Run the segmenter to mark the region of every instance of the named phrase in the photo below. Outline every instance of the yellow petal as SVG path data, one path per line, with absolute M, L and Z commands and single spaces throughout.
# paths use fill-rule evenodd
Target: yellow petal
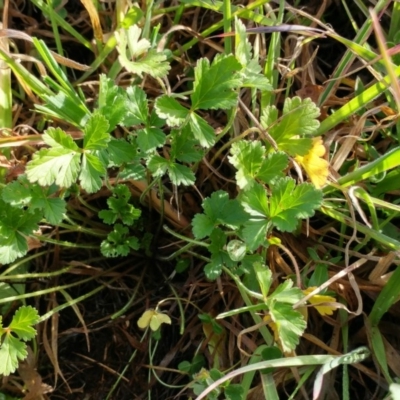
M 156 312 L 151 319 L 150 326 L 150 328 L 154 331 L 158 330 L 160 326 L 162 323 L 171 324 L 171 320 L 169 316 L 165 314 Z
M 319 314 L 323 316 L 328 315 L 332 315 L 336 308 L 331 306 L 314 306 L 314 307 L 318 312 Z
M 158 330 L 161 324 L 157 317 L 157 315 L 153 315 L 152 319 L 151 317 L 150 326 L 151 330 L 154 331 Z
M 328 161 L 323 158 L 326 151 L 322 141 L 321 137 L 313 138 L 313 143 L 312 147 L 309 152 L 304 156 L 296 156 L 295 159 L 303 168 L 305 170 L 311 181 L 317 188 L 320 188 L 326 184 L 327 179 L 329 172 L 329 165 Z
M 156 312 L 154 309 L 148 309 L 150 310 L 146 310 L 139 319 L 137 323 L 137 324 L 140 329 L 144 329 L 148 327 L 150 324 L 151 320 L 153 316 Z
M 332 315 L 333 313 L 336 309 L 336 307 L 327 305 L 320 306 L 317 304 L 337 302 L 335 298 L 331 296 L 317 294 L 313 296 L 308 300 L 310 304 L 312 304 L 314 307 L 322 316 L 327 315 Z M 302 292 L 306 295 L 310 293 L 317 288 L 315 287 L 310 287 L 305 290 Z

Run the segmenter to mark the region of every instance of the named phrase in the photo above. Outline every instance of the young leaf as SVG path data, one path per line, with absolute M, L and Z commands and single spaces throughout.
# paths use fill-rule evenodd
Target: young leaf
M 276 142 L 280 150 L 286 151 L 292 156 L 298 155 L 303 156 L 310 150 L 312 142 L 311 139 L 302 137 L 313 134 L 319 127 L 319 122 L 317 118 L 320 114 L 319 108 L 312 102 L 310 98 L 302 99 L 298 97 L 285 99 L 282 118 L 278 119 L 278 113 L 275 106 L 267 107 L 263 112 L 261 119 L 262 126 L 267 129 L 269 133 Z
M 262 69 L 259 63 L 256 59 L 252 59 L 247 65 L 240 73 L 241 78 L 242 82 L 241 86 L 262 91 L 272 91 L 273 87 L 270 82 L 268 78 L 262 73 Z
M 61 187 L 68 188 L 74 183 L 76 182 L 80 167 L 80 154 L 64 148 L 58 147 L 57 148 L 47 149 L 42 149 L 34 154 L 32 160 L 28 163 L 26 172 L 28 179 L 32 182 L 37 182 L 43 186 L 48 186 L 54 183 Z
M 237 73 L 242 68 L 241 64 L 237 61 L 233 55 L 218 55 L 214 59 L 211 65 L 207 58 L 203 58 L 199 60 L 195 69 L 195 73 L 194 90 L 191 96 L 192 105 L 191 110 L 206 109 L 227 109 L 236 105 L 237 99 L 237 94 L 234 90 L 240 86 L 241 81 Z
M 301 313 L 293 309 L 292 305 L 286 303 L 276 302 L 272 302 L 269 304 L 269 310 L 272 320 L 276 325 L 277 330 L 282 348 L 284 352 L 289 352 L 295 349 L 299 342 L 299 338 L 303 333 L 306 327 L 306 323 Z
M 242 66 L 242 70 L 239 72 L 242 79 L 241 87 L 247 87 L 257 89 L 263 91 L 274 89 L 266 76 L 261 73 L 262 69 L 257 59 L 252 59 L 252 47 L 248 39 L 248 33 L 245 26 L 239 18 L 235 18 L 235 56 Z
M 256 178 L 261 181 L 270 185 L 277 179 L 284 176 L 283 170 L 287 168 L 288 164 L 288 160 L 287 155 L 281 152 L 273 153 L 268 154 L 266 158 L 263 159 L 261 166 L 257 174 Z
M 242 189 L 250 189 L 256 179 L 257 179 L 269 184 L 278 178 L 284 177 L 283 170 L 287 167 L 288 163 L 287 156 L 283 153 L 270 153 L 267 157 L 265 156 L 266 152 L 265 147 L 258 141 L 241 141 L 232 144 L 230 152 L 233 155 L 228 157 L 231 164 L 235 166 L 238 170 L 236 174 L 237 185 Z
M 203 203 L 204 214 L 196 214 L 192 222 L 194 235 L 197 239 L 201 239 L 211 234 L 214 228 L 221 224 L 233 229 L 237 228 L 248 219 L 248 216 L 241 205 L 236 199 L 232 200 L 229 199 L 228 193 L 221 191 L 213 192 L 210 198 L 206 198 Z
M 118 58 L 121 64 L 128 71 L 136 74 L 141 78 L 143 73 L 145 73 L 157 78 L 161 78 L 167 75 L 170 68 L 166 55 L 151 48 L 150 42 L 146 39 L 139 39 L 141 34 L 141 30 L 137 25 L 133 25 L 128 28 L 128 30 L 122 29 L 114 33 L 117 41 L 117 49 L 119 54 Z
M 247 38 L 249 37 L 244 24 L 239 18 L 235 17 L 235 55 L 238 61 L 241 63 L 242 67 L 246 67 L 250 61 L 252 56 L 252 46 Z
M 269 209 L 268 198 L 267 193 L 263 185 L 255 183 L 250 190 L 243 192 L 242 193 L 239 198 L 241 203 L 246 211 L 252 216 L 252 221 L 260 220 L 269 216 Z
M 265 153 L 265 149 L 259 141 L 240 141 L 232 144 L 230 151 L 232 155 L 227 157 L 230 162 L 238 171 L 236 174 L 236 179 L 238 186 L 242 189 L 249 189 L 253 184 L 258 172 L 260 169 Z
M 12 262 L 26 254 L 28 250 L 28 246 L 26 238 L 25 238 L 15 233 L 7 237 L 0 235 L 0 264 L 7 264 Z
M 109 207 L 109 210 L 104 210 L 104 209 L 99 212 L 99 216 L 105 223 L 110 224 L 114 224 L 117 220 L 121 220 L 124 224 L 129 226 L 139 219 L 141 215 L 141 211 L 129 203 L 131 196 L 129 189 L 126 185 L 117 185 L 113 191 L 113 196 L 108 198 L 107 203 Z
M 131 57 L 137 57 L 142 55 L 146 53 L 151 46 L 150 42 L 146 39 L 140 39 L 141 34 L 142 30 L 136 25 L 131 25 L 127 30 L 123 29 L 119 31 L 115 32 L 115 34 L 118 44 L 116 49 L 121 50 L 121 46 L 122 42 L 128 46 L 128 50 Z
M 109 257 L 127 256 L 131 250 L 138 250 L 140 246 L 137 238 L 133 236 L 129 236 L 129 229 L 121 224 L 115 224 L 114 229 L 107 237 L 107 239 L 102 242 L 100 246 L 101 251 L 104 256 Z

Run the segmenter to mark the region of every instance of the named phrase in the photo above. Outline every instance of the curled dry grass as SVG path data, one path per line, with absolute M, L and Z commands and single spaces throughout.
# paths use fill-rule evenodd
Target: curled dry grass
M 153 399 L 190 398 L 189 377 L 176 368 L 181 361 L 191 360 L 196 353 L 204 355 L 208 368 L 218 363 L 222 370 L 246 365 L 248 358 L 237 347 L 239 337 L 243 352 L 252 353 L 262 342 L 257 330 L 248 329 L 255 324 L 249 316 L 242 315 L 220 320 L 224 332 L 217 337 L 198 317 L 198 313 L 214 315 L 243 306 L 243 298 L 227 276 L 210 283 L 203 276 L 204 260 L 185 254 L 191 268 L 180 274 L 174 272 L 175 261 L 169 257 L 185 244 L 160 229 L 160 214 L 165 213 L 165 221 L 183 234 L 190 235 L 189 223 L 194 214 L 201 211 L 201 201 L 219 188 L 235 194 L 234 171 L 227 161 L 223 141 L 210 151 L 198 168 L 196 187 L 174 188 L 165 180 L 165 201 L 160 200 L 156 193 L 145 197 L 145 231 L 157 236 L 149 252 L 132 253 L 127 259 L 116 261 L 101 258 L 96 248 L 100 242 L 92 233 L 104 238 L 106 230 L 97 218 L 94 210 L 103 208 L 110 192 L 105 188 L 94 195 L 76 194 L 71 196 L 68 207 L 83 229 L 74 231 L 64 227 L 45 232 L 49 238 L 59 241 L 42 245 L 33 242 L 25 293 L 43 293 L 28 300 L 44 315 L 50 313 L 39 327 L 35 353 L 18 370 L 19 374 L 2 380 L 1 390 L 26 399 L 42 398 L 119 399 L 147 398 L 150 392 Z M 340 310 L 333 315 L 322 317 L 313 310 L 308 311 L 308 327 L 295 354 L 339 354 L 361 345 L 371 346 L 371 336 L 366 318 L 398 262 L 394 254 L 366 244 L 357 245 L 362 239 L 344 225 L 321 213 L 310 221 L 304 221 L 297 235 L 279 235 L 283 246 L 269 248 L 268 262 L 277 283 L 284 277 L 295 274 L 294 260 L 301 271 L 312 272 L 315 266 L 306 248 L 313 248 L 329 268 L 330 287 L 349 311 Z M 116 27 L 116 3 L 104 3 L 100 13 L 75 1 L 65 4 L 66 20 L 86 41 L 81 41 L 63 28 L 55 38 L 50 22 L 32 2 L 8 2 L 8 27 L 45 40 L 54 51 L 82 64 L 90 65 L 100 56 L 91 38 L 104 38 Z M 167 32 L 174 28 L 165 45 L 175 53 L 167 85 L 173 93 L 190 90 L 190 72 L 199 57 L 212 58 L 224 48 L 224 39 L 217 37 L 205 40 L 197 36 L 220 22 L 220 13 L 167 1 L 154 8 L 152 23 L 161 23 L 161 32 Z M 274 68 L 277 89 L 270 100 L 280 108 L 285 97 L 296 94 L 318 100 L 325 87 L 317 85 L 328 81 L 344 51 L 344 47 L 328 37 L 302 43 L 298 35 L 284 34 L 280 54 Z M 397 121 L 381 114 L 393 112 L 378 99 L 363 115 L 342 123 L 324 136 L 325 145 L 333 150 L 330 161 L 332 179 L 339 178 L 344 165 L 355 158 L 361 166 L 370 159 L 368 152 L 372 147 L 383 155 L 394 139 L 383 134 Z M 12 146 L 12 158 L 3 157 L 1 166 L 7 168 L 7 179 L 14 180 L 41 143 L 33 141 L 34 134 L 42 133 L 46 125 L 41 115 L 31 111 L 38 100 L 28 89 L 25 94 L 14 77 L 13 87 L 15 100 L 12 137 L 6 137 L 5 146 Z M 370 359 L 348 370 L 352 399 L 382 398 L 388 384 L 375 360 Z M 353 34 L 348 17 L 338 1 L 310 2 L 291 11 L 294 23 L 301 23 L 304 12 L 314 16 L 313 26 L 320 20 L 330 23 L 338 33 L 351 38 Z M 398 308 L 392 306 L 379 324 L 388 365 L 396 376 L 400 376 Z M 349 73 L 362 64 L 355 58 L 334 84 L 321 108 L 323 119 L 354 96 L 358 81 Z M 138 329 L 136 322 L 143 312 L 161 301 L 163 309 L 172 319 L 172 325 L 163 331 L 162 340 L 158 342 Z M 90 103 L 96 101 L 99 72 L 108 73 L 118 55 L 111 51 L 96 71 L 78 84 Z M 250 95 L 245 93 L 233 126 L 234 133 L 240 134 L 251 127 L 250 111 L 257 120 L 259 112 Z M 274 378 L 282 398 L 288 398 L 305 370 L 292 368 L 276 371 Z M 25 66 L 37 74 L 40 70 L 30 41 L 16 39 L 12 43 Z M 326 379 L 326 398 L 342 398 L 340 370 L 333 370 Z M 267 59 L 271 36 L 256 35 L 251 38 L 261 62 Z M 223 130 L 228 120 L 225 114 L 217 112 L 202 115 L 218 130 Z M 150 98 L 161 93 L 159 82 L 147 77 L 141 85 Z M 136 203 L 147 189 L 140 182 L 127 182 Z M 374 82 L 371 64 L 360 72 L 359 79 L 366 85 Z M 131 84 L 132 76 L 122 72 L 115 78 L 123 87 Z M 263 399 L 260 383 L 252 389 L 249 399 Z M 297 398 L 310 398 L 310 384 L 301 387 Z M 399 194 L 397 189 L 387 193 L 386 201 L 394 201 Z M 352 7 L 356 19 L 364 19 L 358 8 Z M 324 255 L 339 256 L 339 262 L 324 259 Z M 74 243 L 73 248 L 59 245 L 60 241 Z M 79 79 L 83 72 L 75 72 L 76 76 L 70 75 L 72 81 Z M 67 130 L 72 129 L 61 121 L 56 122 Z M 121 309 L 125 311 L 117 318 L 112 318 Z M 338 209 L 347 207 L 345 203 L 338 203 Z M 118 127 L 115 136 L 125 133 Z M 187 46 L 192 40 L 198 41 L 195 45 Z M 64 267 L 67 271 L 57 274 Z

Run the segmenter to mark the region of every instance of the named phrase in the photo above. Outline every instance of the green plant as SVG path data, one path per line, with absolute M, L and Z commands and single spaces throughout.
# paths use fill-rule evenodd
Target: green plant
M 185 0 L 182 4 L 161 10 L 149 3 L 144 11 L 133 5 L 126 14 L 117 1 L 117 27 L 103 44 L 99 26 L 94 26 L 97 52 L 90 68 L 66 62 L 57 29 L 61 27 L 89 50 L 92 45 L 66 21 L 64 8 L 55 12 L 50 5 L 34 0 L 52 26 L 59 55 L 52 53 L 42 41 L 32 39 L 36 50 L 50 74 L 39 79 L 2 48 L 0 58 L 41 101 L 36 107 L 46 128 L 43 134 L 28 137 L 28 160 L 24 172 L 11 182 L 2 179 L 0 190 L 0 264 L 11 264 L 0 277 L 6 282 L 0 304 L 48 293 L 60 293 L 67 300 L 41 318 L 46 319 L 67 306 L 73 307 L 78 319 L 84 321 L 76 304 L 103 289 L 108 282 L 74 298 L 65 289 L 88 282 L 93 277 L 31 293 L 10 288 L 13 283 L 30 277 L 47 278 L 69 273 L 73 265 L 54 271 L 34 274 L 25 269 L 16 273 L 18 263 L 32 258 L 26 254 L 39 242 L 54 245 L 56 262 L 60 248 L 86 249 L 108 258 L 136 256 L 142 269 L 155 263 L 168 283 L 161 261 L 176 262 L 177 274 L 192 265 L 189 260 L 200 260 L 206 278 L 222 286 L 227 278 L 240 295 L 242 304 L 221 313 L 203 314 L 199 311 L 209 359 L 196 354 L 178 368 L 193 379 L 192 388 L 198 396 L 211 385 L 210 399 L 222 394 L 231 399 L 247 398 L 256 370 L 260 370 L 264 395 L 271 399 L 279 397 L 271 368 L 298 366 L 302 367 L 292 399 L 311 375 L 315 364 L 325 364 L 316 380 L 316 393 L 321 387 L 322 375 L 335 365 L 344 364 L 343 399 L 348 395 L 347 363 L 360 362 L 369 354 L 363 347 L 347 357 L 288 358 L 296 348 L 308 324 L 306 309 L 298 307 L 308 302 L 324 317 L 339 308 L 343 339 L 342 353 L 348 353 L 347 296 L 326 290 L 332 276 L 328 267 L 338 265 L 351 274 L 350 258 L 376 251 L 398 250 L 400 243 L 395 223 L 400 207 L 382 196 L 398 188 L 399 136 L 391 131 L 391 123 L 381 127 L 389 145 L 380 153 L 367 136 L 373 123 L 371 100 L 384 95 L 392 110 L 396 108 L 396 97 L 387 91 L 389 82 L 395 89 L 399 66 L 393 65 L 379 35 L 384 61 L 365 42 L 372 23 L 366 20 L 353 42 L 327 29 L 326 34 L 349 49 L 317 101 L 291 94 L 296 72 L 296 52 L 314 38 L 300 38 L 280 78 L 276 65 L 282 61 L 280 28 L 273 28 L 263 69 L 259 43 L 251 46 L 245 26 L 238 17 L 266 25 L 289 22 L 294 16 L 282 1 L 276 11 L 262 0 L 238 8 L 226 0 L 222 2 Z M 211 60 L 203 57 L 187 64 L 184 73 L 189 82 L 183 90 L 173 90 L 168 74 L 184 51 L 190 50 L 200 37 L 181 43 L 176 51 L 164 50 L 171 36 L 160 37 L 160 26 L 151 27 L 153 16 L 174 11 L 174 24 L 179 24 L 181 12 L 199 5 L 211 11 L 221 11 L 222 19 L 202 32 L 204 38 L 221 27 L 226 35 L 223 51 Z M 393 381 L 378 323 L 398 298 L 398 268 L 390 277 L 365 321 L 372 350 L 388 383 Z M 321 107 L 352 59 L 351 52 L 369 66 L 377 80 L 366 89 L 360 84 L 354 89 L 354 97 L 340 108 L 327 111 Z M 335 156 L 337 144 L 327 135 L 332 128 L 355 120 L 360 134 L 357 151 L 366 155 L 361 168 L 358 159 L 349 157 L 340 168 L 335 164 L 336 179 L 327 182 L 329 159 Z M 221 320 L 230 317 L 248 325 L 236 336 L 244 365 L 243 388 L 229 382 L 236 372 L 228 373 L 219 358 L 224 349 L 225 333 Z M 321 236 L 309 250 L 309 261 L 300 267 L 284 241 L 302 235 L 311 217 L 329 226 L 337 237 L 328 242 Z M 165 331 L 174 320 L 157 309 L 148 309 L 139 320 L 139 327 L 153 330 L 149 344 L 150 367 Z M 86 70 L 78 81 L 83 81 L 103 63 L 107 73 L 98 76 L 98 91 L 92 104 L 80 86 L 71 83 L 65 66 Z M 192 218 L 181 214 L 183 196 L 194 186 L 201 199 Z M 282 275 L 269 268 L 271 254 L 281 254 L 292 263 Z M 178 238 L 178 249 L 166 255 L 157 251 L 161 234 L 165 233 L 169 243 Z M 388 37 L 396 43 L 400 8 L 394 4 Z M 240 338 L 251 331 L 262 340 L 248 353 Z M 170 285 L 180 312 L 181 334 L 185 328 L 185 317 L 180 297 Z M 219 182 L 199 181 L 204 165 Z M 122 316 L 136 299 L 136 289 L 124 307 L 111 318 Z M 383 11 L 390 2 L 377 1 L 376 11 Z M 15 138 L 0 138 L 2 146 L 12 145 Z M 22 351 L 13 357 L 13 369 L 24 355 Z M 122 68 L 129 73 L 129 79 L 120 84 Z M 152 367 L 148 374 L 166 386 Z M 6 112 L 5 125 L 10 126 L 10 100 Z M 328 136 L 329 149 L 323 146 L 323 134 Z M 136 355 L 134 351 L 118 382 Z M 229 37 L 234 20 L 236 38 Z M 312 183 L 304 182 L 302 168 Z M 2 348 L 11 349 L 5 337 Z M 323 30 L 304 30 L 320 34 Z
M 28 306 L 21 306 L 15 313 L 8 327 L 3 327 L 0 315 L 0 374 L 6 376 L 7 376 L 14 372 L 18 366 L 19 362 L 23 360 L 27 357 L 26 342 L 33 339 L 36 334 L 36 330 L 32 327 L 39 322 L 39 316 L 35 308 Z

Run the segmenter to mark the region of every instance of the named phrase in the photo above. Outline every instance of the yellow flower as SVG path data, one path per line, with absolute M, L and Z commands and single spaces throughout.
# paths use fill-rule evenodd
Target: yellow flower
M 154 331 L 158 330 L 162 323 L 171 324 L 171 320 L 169 316 L 165 314 L 161 313 L 156 310 L 152 309 L 150 309 L 145 311 L 138 321 L 137 324 L 139 328 L 144 329 L 150 326 L 151 330 Z
M 318 188 L 323 187 L 326 183 L 329 171 L 329 162 L 322 157 L 325 155 L 326 150 L 323 144 L 321 137 L 313 137 L 313 143 L 312 147 L 308 153 L 304 156 L 296 156 L 295 160 L 301 165 L 308 175 L 312 183 Z
M 334 297 L 323 295 L 318 294 L 313 296 L 308 300 L 310 304 L 312 304 L 317 311 L 323 316 L 328 315 L 332 315 L 335 309 L 337 309 L 333 306 L 327 305 L 318 306 L 318 304 L 324 303 L 328 303 L 336 302 L 336 299 Z M 316 289 L 316 287 L 310 287 L 302 291 L 306 295 L 307 295 Z

